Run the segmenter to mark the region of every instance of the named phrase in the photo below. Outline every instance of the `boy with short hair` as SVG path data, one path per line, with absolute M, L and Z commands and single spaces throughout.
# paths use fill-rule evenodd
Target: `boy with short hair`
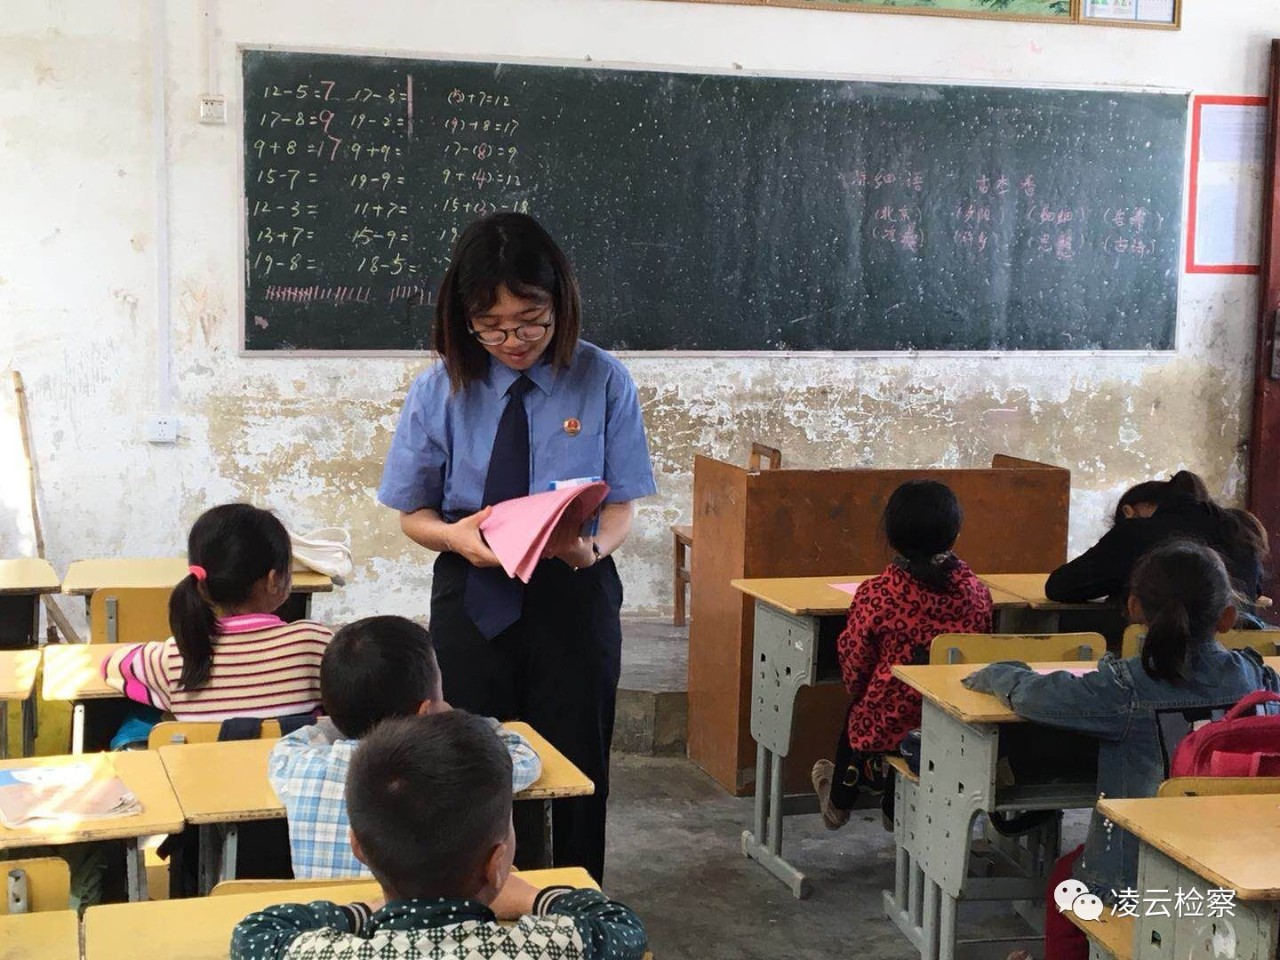
M 327 901 L 275 906 L 247 917 L 234 930 L 231 947 L 232 960 L 321 960 L 327 958 L 365 956 L 389 960 L 428 956 L 444 960 L 480 957 L 502 960 L 640 960 L 648 943 L 642 924 L 629 908 L 608 900 L 597 891 L 555 887 L 538 890 L 511 869 L 515 843 L 512 821 L 511 760 L 486 721 L 460 710 L 388 720 L 362 740 L 351 762 L 346 790 L 354 854 L 369 867 L 382 889 L 383 903 L 338 905 Z
M 410 620 L 395 615 L 361 619 L 338 630 L 326 649 L 320 668 L 320 694 L 327 717 L 283 737 L 270 754 L 268 773 L 272 785 L 286 809 L 294 874 L 297 879 L 321 879 L 370 875 L 353 854 L 348 840 L 348 818 L 344 789 L 353 752 L 362 738 L 385 719 L 449 710 L 441 691 L 441 678 L 429 631 Z M 517 793 L 533 784 L 541 774 L 541 761 L 527 740 L 518 734 L 501 729 L 496 720 L 488 721 L 512 757 L 512 787 Z

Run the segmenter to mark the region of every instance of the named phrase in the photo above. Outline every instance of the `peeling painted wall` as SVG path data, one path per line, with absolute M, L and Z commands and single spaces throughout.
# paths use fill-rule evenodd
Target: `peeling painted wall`
M 29 385 L 50 555 L 60 569 L 77 556 L 180 553 L 190 521 L 205 507 L 233 497 L 270 505 L 298 530 L 337 523 L 351 529 L 359 562 L 352 584 L 316 604 L 319 615 L 335 620 L 372 612 L 426 614 L 431 558 L 400 535 L 395 517 L 373 501 L 382 461 L 405 389 L 426 361 L 238 357 L 238 43 L 415 54 L 534 57 L 918 79 L 1080 85 L 1142 85 L 1238 95 L 1263 92 L 1268 39 L 1280 28 L 1272 0 L 1186 3 L 1183 31 L 1175 33 L 629 0 L 434 0 L 423 2 L 167 1 L 170 242 L 170 350 L 180 444 L 156 448 L 143 442 L 144 420 L 159 404 L 154 148 L 151 139 L 151 5 L 140 0 L 0 0 L 0 210 L 0 360 L 11 356 Z M 1200 472 L 1229 500 L 1242 494 L 1256 291 L 1252 277 L 1183 277 L 1178 351 L 1158 357 L 874 357 L 627 359 L 643 399 L 660 493 L 643 505 L 621 564 L 631 611 L 662 612 L 670 605 L 669 524 L 688 516 L 695 452 L 742 460 L 754 438 L 778 445 L 794 466 L 972 466 L 998 451 L 1067 465 L 1073 470 L 1072 551 L 1088 546 L 1122 487 L 1183 465 Z M 7 397 L 0 416 L 0 544 L 8 555 L 29 549 L 19 451 Z M 197 95 L 210 91 L 228 94 L 231 120 L 224 128 L 197 124 Z M 218 33 L 207 47 L 201 6 L 210 8 Z

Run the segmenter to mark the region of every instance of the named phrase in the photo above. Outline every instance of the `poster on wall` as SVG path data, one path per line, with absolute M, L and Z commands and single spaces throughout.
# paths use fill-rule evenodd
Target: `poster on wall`
M 1259 273 L 1268 111 L 1266 99 L 1258 96 L 1195 96 L 1192 111 L 1192 148 L 1186 255 L 1187 273 L 1255 274 Z
M 1073 0 L 692 0 L 692 2 L 727 3 L 792 7 L 813 9 L 989 18 L 1026 21 L 1071 23 L 1074 19 Z
M 1083 22 L 1117 23 L 1123 25 L 1156 26 L 1177 27 L 1180 21 L 1180 0 L 1083 0 L 1081 13 Z

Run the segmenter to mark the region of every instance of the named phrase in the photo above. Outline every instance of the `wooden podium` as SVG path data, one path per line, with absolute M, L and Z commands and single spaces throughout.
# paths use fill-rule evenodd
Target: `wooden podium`
M 693 522 L 697 543 L 692 560 L 692 607 L 688 675 L 688 748 L 690 758 L 724 787 L 739 796 L 751 790 L 755 775 L 755 750 L 749 727 L 754 606 L 751 599 L 729 585 L 736 578 L 831 576 L 879 573 L 893 557 L 881 530 L 880 516 L 891 492 L 908 479 L 937 479 L 952 487 L 966 514 L 956 552 L 981 574 L 1049 571 L 1066 558 L 1070 472 L 1058 467 L 997 454 L 989 469 L 945 469 L 751 470 L 700 455 L 695 461 Z M 787 792 L 810 792 L 809 771 L 815 759 L 830 755 L 848 700 L 841 685 L 828 685 L 801 689 L 785 785 Z

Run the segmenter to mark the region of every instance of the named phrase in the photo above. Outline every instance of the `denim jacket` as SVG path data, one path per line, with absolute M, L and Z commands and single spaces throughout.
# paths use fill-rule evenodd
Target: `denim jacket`
M 1026 720 L 1083 733 L 1099 739 L 1098 782 L 1099 798 L 1151 798 L 1167 775 L 1169 762 L 1179 741 L 1199 721 L 1217 718 L 1247 694 L 1260 689 L 1280 691 L 1280 679 L 1255 651 L 1228 651 L 1215 641 L 1195 648 L 1191 655 L 1191 681 L 1178 685 L 1150 677 L 1143 668 L 1140 657 L 1121 659 L 1109 654 L 1102 658 L 1096 671 L 1080 676 L 1063 671 L 1042 676 L 1019 662 L 993 663 L 963 680 L 969 689 L 995 694 Z M 1138 839 L 1094 810 L 1083 854 L 1075 867 L 1075 876 L 1106 901 L 1113 902 L 1118 891 L 1137 884 Z

